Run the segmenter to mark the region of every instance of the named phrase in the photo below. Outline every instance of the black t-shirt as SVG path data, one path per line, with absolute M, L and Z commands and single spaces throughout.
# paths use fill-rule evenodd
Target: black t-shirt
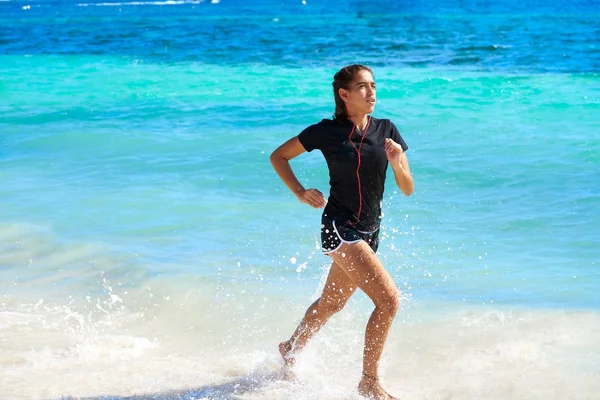
M 379 227 L 381 215 L 381 206 L 388 163 L 384 145 L 385 139 L 390 138 L 401 145 L 402 149 L 406 151 L 408 147 L 395 126 L 389 119 L 383 119 L 371 118 L 366 134 L 355 129 L 350 137 L 354 124 L 348 120 L 344 123 L 340 123 L 334 120 L 326 119 L 303 130 L 297 137 L 307 152 L 317 149 L 321 150 L 325 158 L 329 169 L 330 183 L 330 195 L 324 213 L 337 220 L 343 219 L 355 225 L 357 230 L 372 231 Z M 358 169 L 359 151 L 360 149 L 360 166 Z

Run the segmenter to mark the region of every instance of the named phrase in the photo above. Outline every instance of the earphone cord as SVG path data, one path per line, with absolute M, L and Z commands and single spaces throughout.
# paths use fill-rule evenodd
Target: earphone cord
M 359 203 L 359 207 L 358 211 L 357 220 L 353 225 L 357 224 L 360 220 L 360 216 L 362 208 L 362 190 L 360 177 L 359 172 L 360 167 L 361 163 L 361 155 L 360 151 L 362 147 L 362 144 L 367 132 L 369 126 L 372 119 L 369 117 L 359 144 L 358 149 L 354 144 L 351 139 L 351 137 L 355 130 L 356 126 L 354 123 L 350 133 L 348 137 L 349 141 L 357 152 L 358 156 L 356 173 L 358 185 Z

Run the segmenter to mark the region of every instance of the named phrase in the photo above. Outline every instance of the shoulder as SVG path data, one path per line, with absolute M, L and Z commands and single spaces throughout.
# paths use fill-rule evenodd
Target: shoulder
M 345 126 L 345 124 L 337 121 L 333 119 L 322 119 L 321 121 L 316 124 L 315 125 L 324 130 L 328 130 L 340 128 Z
M 379 118 L 371 117 L 373 123 L 380 127 L 385 128 L 390 128 L 395 127 L 394 123 L 389 119 L 385 118 L 381 119 Z
M 308 126 L 302 131 L 312 131 L 310 132 L 318 131 L 322 131 L 330 129 L 334 127 L 339 124 L 335 121 L 330 119 L 322 119 L 322 120 L 318 122 Z
M 404 151 L 408 150 L 408 146 L 396 126 L 391 120 L 387 119 L 380 119 L 372 118 L 373 123 L 376 123 L 377 131 L 382 136 L 386 138 L 390 138 L 396 142 L 400 144 Z
M 398 130 L 395 124 L 389 119 L 381 119 L 373 117 L 371 118 L 372 122 L 378 131 L 380 131 L 385 134 L 389 137 L 391 135 L 395 132 L 398 133 Z
M 314 149 L 321 148 L 324 146 L 324 142 L 325 133 L 332 131 L 337 124 L 335 121 L 328 119 L 324 119 L 319 122 L 311 125 L 305 128 L 298 136 L 299 140 L 306 150 L 310 152 Z
M 322 120 L 305 128 L 301 133 L 302 135 L 335 136 L 344 132 L 346 132 L 352 127 L 351 123 L 344 124 L 332 119 L 322 119 Z

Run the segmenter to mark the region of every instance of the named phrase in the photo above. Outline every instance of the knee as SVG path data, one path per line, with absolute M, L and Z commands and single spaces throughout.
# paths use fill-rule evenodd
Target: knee
M 400 292 L 396 289 L 390 294 L 384 297 L 375 306 L 381 309 L 388 314 L 394 316 L 400 308 Z

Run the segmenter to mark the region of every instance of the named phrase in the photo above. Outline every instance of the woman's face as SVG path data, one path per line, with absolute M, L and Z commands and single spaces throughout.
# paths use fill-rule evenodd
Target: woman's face
M 362 114 L 369 114 L 373 112 L 376 101 L 376 87 L 373 76 L 368 70 L 360 70 L 355 74 L 354 79 L 349 85 L 348 89 L 340 89 L 340 95 L 345 102 L 349 115 Z

